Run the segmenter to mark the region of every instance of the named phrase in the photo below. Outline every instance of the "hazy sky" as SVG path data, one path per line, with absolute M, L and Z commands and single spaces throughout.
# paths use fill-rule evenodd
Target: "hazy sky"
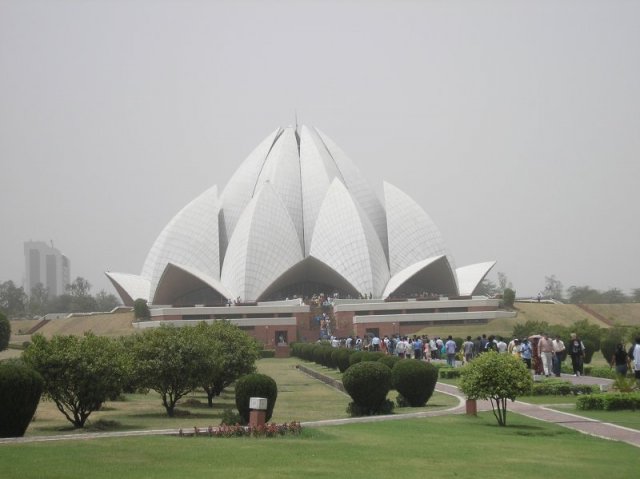
M 84 276 L 98 289 L 115 293 L 102 271 L 109 270 L 139 274 L 147 253 L 160 231 L 183 206 L 214 183 L 222 189 L 241 162 L 260 141 L 279 126 L 302 123 L 318 127 L 339 144 L 375 187 L 385 179 L 414 198 L 439 226 L 458 266 L 497 259 L 496 271 L 504 271 L 520 295 L 535 294 L 544 287 L 545 276 L 554 275 L 566 285 L 589 285 L 600 290 L 639 288 L 640 244 L 640 1 L 543 1 L 162 1 L 0 0 L 0 281 L 24 279 L 24 240 L 51 240 L 71 261 L 71 277 Z

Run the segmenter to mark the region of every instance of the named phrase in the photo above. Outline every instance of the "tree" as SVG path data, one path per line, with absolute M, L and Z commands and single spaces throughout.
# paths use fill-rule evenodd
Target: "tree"
M 633 302 L 640 302 L 640 288 L 636 288 L 632 290 L 632 293 L 631 297 Z
M 227 321 L 219 320 L 209 325 L 203 322 L 194 327 L 194 335 L 197 341 L 201 341 L 205 354 L 213 359 L 204 371 L 202 386 L 207 394 L 209 408 L 213 406 L 213 398 L 220 395 L 223 390 L 241 377 L 255 371 L 255 362 L 259 359 L 260 349 L 256 341 L 236 326 Z
M 0 284 L 0 311 L 5 313 L 10 318 L 22 316 L 26 312 L 27 296 L 22 287 L 15 287 L 17 286 L 10 280 Z
M 546 297 L 558 300 L 563 300 L 563 294 L 564 288 L 562 282 L 557 279 L 554 274 L 550 276 L 545 276 L 545 287 L 542 294 Z
M 139 298 L 134 301 L 134 315 L 137 321 L 146 321 L 150 319 L 150 311 L 148 306 L 147 301 L 141 298 Z
M 43 316 L 48 312 L 47 310 L 49 298 L 49 293 L 48 289 L 41 283 L 39 282 L 32 288 L 28 303 L 28 310 L 31 315 Z
M 123 353 L 117 340 L 88 333 L 84 337 L 72 336 L 55 336 L 49 340 L 39 334 L 33 336 L 31 345 L 23 353 L 23 360 L 44 378 L 44 394 L 54 402 L 61 413 L 77 428 L 82 428 L 92 412 L 98 410 L 108 398 L 117 396 L 121 392 L 124 381 Z
M 476 358 L 462 370 L 460 388 L 469 399 L 489 399 L 499 426 L 507 426 L 507 400 L 515 401 L 516 397 L 530 393 L 533 386 L 533 379 L 524 362 L 512 354 L 501 354 L 494 351 L 489 351 Z
M 71 298 L 70 312 L 88 312 L 95 311 L 97 308 L 96 300 L 90 295 L 91 285 L 85 278 L 77 277 L 73 282 L 66 287 L 67 291 Z
M 515 300 L 515 298 L 516 294 L 514 290 L 510 288 L 506 288 L 504 291 L 503 296 L 503 301 L 505 306 L 508 307 L 513 307 Z
M 110 311 L 120 304 L 118 300 L 115 295 L 106 293 L 103 289 L 95 295 L 96 311 L 106 312 Z
M 481 282 L 476 288 L 473 293 L 478 295 L 482 295 L 490 297 L 495 295 L 498 291 L 498 288 L 494 282 L 486 278 L 481 281 Z
M 138 386 L 157 391 L 161 396 L 163 405 L 169 417 L 173 417 L 177 401 L 193 390 L 201 386 L 206 375 L 210 371 L 211 363 L 215 363 L 216 357 L 201 346 L 203 341 L 198 341 L 194 332 L 194 328 L 188 327 L 178 328 L 164 325 L 158 328 L 150 328 L 134 338 L 132 349 L 132 354 Z
M 502 293 L 503 292 L 507 289 L 513 289 L 513 285 L 508 279 L 505 273 L 503 272 L 499 272 L 497 273 L 498 277 L 498 283 L 499 289 Z
M 629 302 L 629 298 L 625 295 L 623 291 L 617 288 L 612 288 L 602 293 L 601 292 L 601 297 L 602 303 L 607 304 L 616 304 Z
M 600 292 L 588 286 L 572 286 L 568 288 L 569 298 L 569 302 L 575 304 L 597 304 L 601 303 L 601 296 Z
M 11 332 L 11 327 L 10 322 L 4 314 L 0 312 L 0 351 L 7 349 L 9 344 Z

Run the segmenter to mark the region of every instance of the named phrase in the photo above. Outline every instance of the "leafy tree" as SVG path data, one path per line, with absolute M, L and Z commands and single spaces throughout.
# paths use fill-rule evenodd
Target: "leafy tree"
M 41 316 L 47 314 L 47 309 L 49 298 L 49 293 L 48 289 L 43 284 L 39 282 L 32 288 L 28 303 L 28 310 L 31 315 L 37 315 Z
M 482 295 L 490 297 L 498 293 L 498 288 L 496 284 L 492 281 L 486 278 L 476 287 L 473 293 L 478 295 Z
M 545 276 L 545 287 L 543 291 L 543 296 L 558 300 L 563 300 L 563 294 L 564 288 L 562 282 L 557 279 L 554 274 L 550 276 Z
M 70 312 L 88 312 L 95 311 L 97 308 L 96 300 L 90 295 L 91 285 L 87 280 L 81 277 L 77 277 L 72 283 L 68 285 L 66 289 L 71 298 Z
M 27 296 L 22 287 L 18 287 L 10 280 L 0 284 L 0 312 L 4 312 L 9 318 L 22 316 L 26 312 Z
M 60 313 L 71 312 L 72 299 L 71 295 L 67 294 L 63 294 L 49 299 L 47 303 L 46 313 Z
M 613 304 L 624 303 L 629 302 L 629 298 L 624 294 L 624 292 L 617 288 L 613 288 L 601 293 L 601 299 L 602 303 L 609 304 Z
M 77 428 L 82 428 L 92 412 L 98 410 L 108 398 L 116 396 L 121 392 L 124 379 L 124 372 L 121 349 L 117 340 L 88 333 L 84 337 L 72 336 L 55 336 L 49 340 L 39 334 L 32 336 L 32 345 L 23 352 L 24 362 L 35 369 L 44 379 L 44 395 L 54 401 L 59 411 Z
M 139 298 L 134 301 L 134 315 L 136 319 L 140 321 L 144 321 L 149 320 L 151 316 L 147 301 L 141 298 Z
M 499 291 L 503 292 L 507 289 L 513 289 L 513 285 L 511 281 L 508 280 L 507 275 L 503 272 L 499 272 L 497 273 L 498 277 L 498 281 Z
M 221 392 L 239 378 L 255 371 L 255 362 L 259 359 L 260 349 L 256 341 L 239 328 L 227 321 L 221 320 L 211 324 L 201 323 L 194 328 L 194 335 L 201 343 L 206 355 L 213 359 L 205 368 L 202 382 L 202 386 L 207 394 L 209 407 L 213 407 L 213 400 L 215 396 L 219 396 Z
M 0 312 L 0 351 L 7 349 L 9 344 L 11 332 L 11 327 L 10 322 L 4 314 Z
M 107 293 L 103 290 L 102 290 L 95 295 L 96 311 L 106 312 L 110 311 L 120 304 L 118 300 L 115 295 Z
M 640 288 L 636 288 L 632 290 L 631 299 L 634 302 L 640 302 Z
M 568 299 L 570 303 L 577 304 L 598 304 L 602 302 L 600 292 L 588 286 L 571 286 L 568 290 L 569 295 Z
M 538 321 L 528 320 L 522 324 L 516 324 L 513 329 L 512 337 L 521 339 L 529 336 L 533 334 L 537 334 L 545 331 L 549 331 L 549 324 L 545 321 Z
M 503 296 L 503 301 L 505 306 L 508 307 L 513 307 L 515 300 L 515 295 L 516 295 L 514 290 L 510 288 L 506 288 L 504 291 Z
M 161 396 L 163 405 L 169 417 L 173 417 L 177 401 L 193 390 L 201 386 L 207 374 L 211 369 L 211 363 L 215 363 L 217 357 L 202 347 L 202 341 L 198 341 L 193 327 L 176 327 L 163 326 L 148 329 L 134 339 L 132 347 L 132 354 L 138 386 L 157 391 Z
M 463 369 L 461 375 L 460 388 L 469 399 L 481 399 L 490 400 L 494 414 L 499 426 L 507 426 L 507 400 L 515 401 L 516 397 L 530 393 L 533 386 L 533 380 L 524 362 L 511 354 L 501 354 L 490 350 L 476 358 Z

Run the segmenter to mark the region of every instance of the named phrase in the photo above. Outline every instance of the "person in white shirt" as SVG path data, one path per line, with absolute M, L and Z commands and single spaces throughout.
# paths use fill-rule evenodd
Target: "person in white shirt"
M 636 380 L 640 381 L 640 336 L 635 338 L 635 344 L 629 351 L 629 355 L 634 372 Z
M 561 377 L 561 365 L 565 357 L 566 349 L 563 341 L 561 340 L 559 335 L 556 335 L 554 340 L 552 342 L 553 350 L 554 354 L 552 360 L 552 364 L 553 374 L 557 377 Z

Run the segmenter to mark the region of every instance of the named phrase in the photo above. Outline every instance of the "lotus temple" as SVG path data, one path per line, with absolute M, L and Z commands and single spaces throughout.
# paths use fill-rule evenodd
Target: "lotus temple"
M 400 188 L 385 182 L 379 195 L 365 180 L 356 166 L 330 138 L 316 128 L 304 126 L 280 127 L 263 140 L 240 165 L 220 194 L 215 184 L 188 204 L 171 219 L 150 249 L 140 275 L 114 272 L 105 272 L 126 306 L 141 298 L 149 303 L 153 321 L 136 323 L 138 327 L 153 327 L 165 323 L 185 325 L 198 321 L 230 320 L 269 347 L 288 341 L 315 340 L 329 330 L 336 336 L 379 334 L 410 334 L 429 325 L 482 323 L 511 313 L 498 310 L 498 300 L 472 295 L 496 261 L 491 261 L 457 267 L 440 233 L 428 214 Z

